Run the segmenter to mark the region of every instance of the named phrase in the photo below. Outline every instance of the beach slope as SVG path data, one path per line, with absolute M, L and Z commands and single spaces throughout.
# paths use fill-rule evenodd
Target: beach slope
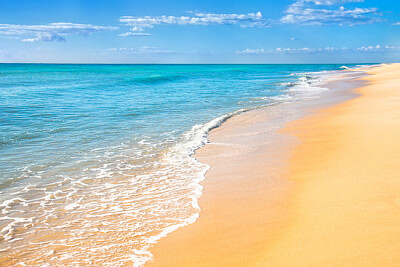
M 173 233 L 156 245 L 152 251 L 155 257 L 149 266 L 400 266 L 400 64 L 392 64 L 367 69 L 366 85 L 356 90 L 358 97 L 318 111 L 301 119 L 288 123 L 278 138 L 270 134 L 265 137 L 258 122 L 270 121 L 251 114 L 232 119 L 210 135 L 211 144 L 198 151 L 198 159 L 212 166 L 204 183 L 204 195 L 200 200 L 201 213 L 198 221 Z
M 290 164 L 290 180 L 294 181 L 295 185 L 290 202 L 290 225 L 266 253 L 265 262 L 273 266 L 400 266 L 400 260 L 400 64 L 393 64 L 367 70 L 370 75 L 362 79 L 368 81 L 368 85 L 358 89 L 359 97 L 329 109 L 320 111 L 317 115 L 291 123 L 285 131 L 295 134 L 302 142 L 293 152 Z

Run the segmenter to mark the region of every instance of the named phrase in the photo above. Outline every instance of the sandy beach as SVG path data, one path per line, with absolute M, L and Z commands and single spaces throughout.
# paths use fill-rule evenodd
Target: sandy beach
M 362 266 L 400 266 L 400 2 L 395 0 L 379 1 L 366 0 L 206 1 L 142 1 L 0 0 L 0 267 L 12 266 L 197 267 L 275 266 L 279 267 Z
M 160 241 L 151 251 L 155 258 L 145 266 L 400 266 L 400 140 L 400 92 L 398 86 L 400 82 L 400 63 L 366 69 L 368 76 L 358 77 L 358 81 L 346 80 L 342 84 L 350 84 L 356 89 L 338 91 L 323 99 L 306 101 L 248 112 L 227 121 L 223 126 L 212 131 L 209 137 L 210 143 L 195 153 L 198 160 L 211 166 L 203 183 L 203 194 L 199 202 L 201 210 L 199 219 L 193 224 L 179 229 Z M 340 79 L 333 82 L 339 88 Z

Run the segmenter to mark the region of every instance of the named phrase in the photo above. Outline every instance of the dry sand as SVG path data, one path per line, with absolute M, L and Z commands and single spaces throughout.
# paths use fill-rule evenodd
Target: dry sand
M 204 182 L 204 193 L 199 202 L 201 209 L 200 218 L 193 224 L 175 231 L 155 246 L 152 251 L 155 257 L 149 266 L 400 266 L 400 64 L 393 64 L 366 70 L 371 75 L 365 78 L 370 83 L 356 90 L 360 97 L 324 109 L 288 124 L 278 135 L 275 131 L 279 124 L 270 124 L 283 112 L 250 112 L 234 118 L 212 132 L 209 143 L 195 155 L 199 160 L 212 166 Z

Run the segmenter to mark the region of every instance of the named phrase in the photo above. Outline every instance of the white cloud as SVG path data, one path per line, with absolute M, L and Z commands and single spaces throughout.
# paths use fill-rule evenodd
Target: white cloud
M 305 47 L 303 48 L 297 48 L 299 49 L 293 48 L 276 48 L 275 52 L 282 53 L 310 53 L 314 51 L 314 49 L 309 48 Z
M 268 49 L 252 49 L 246 48 L 248 49 L 236 51 L 237 54 L 256 54 L 254 55 L 263 54 L 269 54 L 278 53 L 291 54 L 310 53 L 312 53 L 318 51 L 323 51 L 326 49 L 314 49 L 305 47 L 303 48 L 283 48 L 279 47 L 279 48 L 272 49 L 266 50 Z
M 398 23 L 394 23 L 391 25 L 400 25 L 400 22 L 396 22 Z
M 363 46 L 359 48 L 356 49 L 356 51 L 365 52 L 391 52 L 400 51 L 400 46 L 382 45 L 378 45 L 374 46 Z
M 29 38 L 23 39 L 20 41 L 27 42 L 44 41 L 67 41 L 63 37 L 57 34 L 43 33 L 37 33 L 35 38 Z
M 339 48 L 330 47 L 320 48 L 310 48 L 306 47 L 300 48 L 287 48 L 263 49 L 249 49 L 249 48 L 242 50 L 236 51 L 237 54 L 257 55 L 264 54 L 320 54 L 339 53 L 372 52 L 400 52 L 400 46 L 382 45 L 377 45 L 373 46 L 364 46 L 356 48 L 349 48 L 345 47 Z
M 236 51 L 237 54 L 263 54 L 267 52 L 266 50 L 262 49 L 251 49 L 247 48 L 247 49 L 239 51 Z
M 167 49 L 158 47 L 150 46 L 143 46 L 139 48 L 129 48 L 131 47 L 125 48 L 111 48 L 107 49 L 108 52 L 117 53 L 127 55 L 172 55 L 170 54 L 177 55 L 198 55 L 196 56 L 203 55 L 214 55 L 218 54 L 214 51 L 198 51 L 194 50 L 190 51 L 180 51 Z
M 214 14 L 210 13 L 188 12 L 195 15 L 185 16 L 144 16 L 140 17 L 126 16 L 120 17 L 119 21 L 125 25 L 132 27 L 129 32 L 141 32 L 148 28 L 152 28 L 156 25 L 238 25 L 241 27 L 267 27 L 270 25 L 270 21 L 263 18 L 261 12 L 244 14 Z M 132 36 L 127 33 L 119 36 Z
M 287 14 L 281 18 L 280 22 L 287 24 L 318 25 L 327 25 L 332 24 L 352 26 L 362 24 L 368 24 L 381 21 L 378 17 L 379 13 L 377 8 L 361 8 L 347 9 L 342 6 L 336 9 L 316 8 L 315 5 L 330 5 L 347 2 L 361 2 L 357 1 L 320 0 L 322 1 L 314 0 L 298 0 L 289 6 L 285 12 Z
M 364 0 L 305 0 L 305 2 L 310 2 L 315 4 L 316 5 L 332 5 L 346 3 L 355 3 L 364 2 Z
M 95 32 L 114 30 L 119 29 L 115 27 L 96 26 L 89 24 L 60 23 L 52 23 L 45 25 L 27 25 L 5 24 L 0 24 L 0 35 L 6 36 L 19 39 L 24 42 L 47 41 L 65 41 L 64 36 L 75 35 L 81 35 L 86 36 L 91 34 Z
M 177 53 L 171 50 L 155 47 L 148 46 L 144 46 L 140 48 L 112 48 L 108 51 L 121 53 L 124 54 L 156 54 L 172 54 Z
M 126 33 L 122 33 L 118 35 L 122 37 L 135 36 L 149 36 L 154 35 L 150 33 L 136 32 L 124 32 Z

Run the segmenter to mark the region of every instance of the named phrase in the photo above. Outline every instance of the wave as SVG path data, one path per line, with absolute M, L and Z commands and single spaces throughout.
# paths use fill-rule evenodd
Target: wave
M 293 99 L 290 100 L 296 100 L 310 98 L 314 98 L 318 96 L 322 92 L 329 89 L 319 86 L 321 83 L 320 77 L 313 73 L 312 72 L 313 77 L 309 74 L 303 74 L 296 82 L 291 82 L 281 83 L 281 85 L 287 87 L 287 91 L 288 95 Z M 322 75 L 326 75 L 325 73 Z M 296 74 L 299 75 L 301 74 Z

